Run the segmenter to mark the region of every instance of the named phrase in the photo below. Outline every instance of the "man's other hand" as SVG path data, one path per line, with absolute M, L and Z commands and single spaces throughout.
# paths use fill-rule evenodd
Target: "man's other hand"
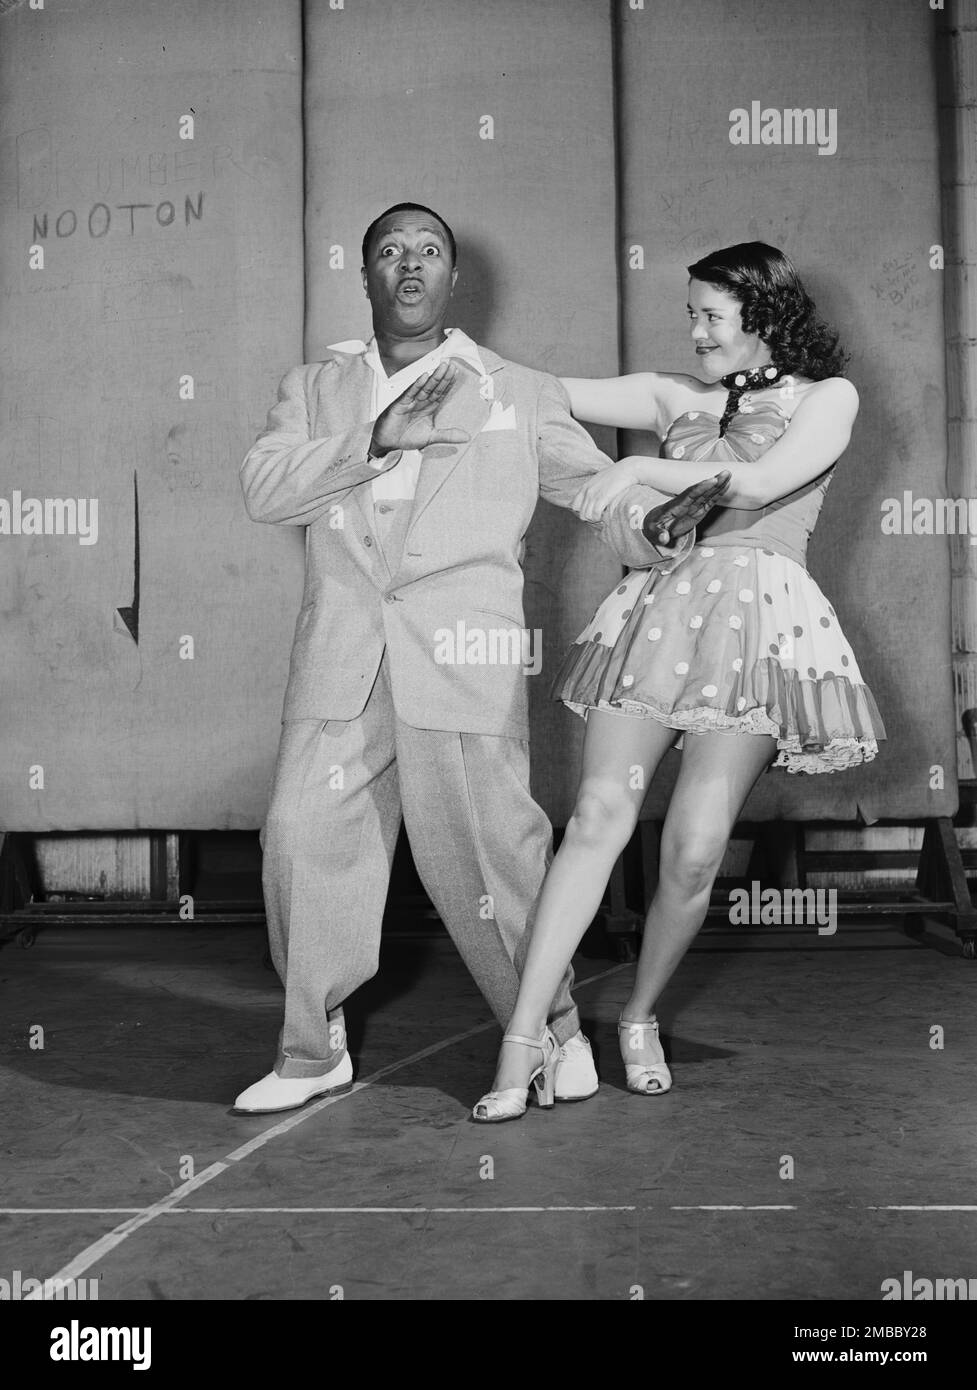
M 646 513 L 641 530 L 648 541 L 654 545 L 667 546 L 695 528 L 718 503 L 728 488 L 732 474 L 728 471 L 723 471 L 713 477 L 697 482 L 667 502 Z

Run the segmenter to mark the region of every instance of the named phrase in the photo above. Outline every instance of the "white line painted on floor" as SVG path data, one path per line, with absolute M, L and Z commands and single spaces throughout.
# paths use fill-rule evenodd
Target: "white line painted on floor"
M 910 1205 L 892 1205 L 872 1206 L 867 1208 L 868 1210 L 883 1211 L 956 1212 L 977 1212 L 977 1205 L 936 1204 L 924 1205 Z
M 633 1212 L 652 1209 L 628 1205 L 579 1205 L 552 1206 L 431 1207 L 370 1206 L 345 1207 L 191 1208 L 176 1209 L 186 1214 L 224 1215 L 233 1214 L 403 1214 L 418 1215 L 441 1214 L 460 1214 L 591 1213 Z
M 187 1197 L 275 1138 L 288 1132 L 329 1107 L 347 1100 L 383 1078 L 472 1037 L 498 1027 L 493 1020 L 439 1042 L 379 1069 L 342 1096 L 326 1097 L 303 1108 L 234 1150 L 222 1161 L 214 1163 L 193 1178 L 184 1182 L 166 1197 L 143 1209 L 85 1248 L 51 1278 L 57 1280 L 76 1279 L 138 1230 L 175 1208 Z M 575 990 L 623 971 L 628 965 L 622 964 L 575 982 Z M 41 1290 L 26 1296 L 26 1300 L 41 1300 L 43 1280 Z
M 576 1206 L 568 1205 L 502 1207 L 403 1207 L 399 1206 L 261 1207 L 190 1207 L 156 1204 L 155 1208 L 76 1207 L 0 1208 L 0 1216 L 103 1215 L 141 1215 L 155 1210 L 157 1216 L 182 1215 L 339 1214 L 465 1214 L 591 1212 L 681 1211 L 700 1212 L 800 1211 L 802 1207 L 787 1204 L 603 1205 Z M 880 1212 L 977 1212 L 977 1205 L 921 1204 L 908 1205 L 844 1204 L 838 1209 Z M 807 1209 L 825 1210 L 813 1201 Z
M 569 1212 L 606 1212 L 652 1210 L 657 1208 L 628 1205 L 595 1205 L 581 1206 L 563 1205 L 559 1206 L 427 1207 L 408 1206 L 230 1207 L 209 1207 L 203 1208 L 172 1206 L 158 1212 L 160 1216 L 178 1215 L 337 1214 L 435 1214 Z M 18 1208 L 0 1209 L 0 1216 L 27 1215 L 102 1215 L 141 1214 L 150 1209 L 138 1208 Z
M 794 1206 L 763 1206 L 731 1205 L 669 1206 L 653 1205 L 578 1205 L 454 1207 L 277 1207 L 184 1208 L 170 1209 L 187 1214 L 226 1215 L 233 1214 L 385 1214 L 475 1214 L 520 1213 L 605 1213 L 672 1210 L 670 1211 L 793 1211 L 799 1209 Z

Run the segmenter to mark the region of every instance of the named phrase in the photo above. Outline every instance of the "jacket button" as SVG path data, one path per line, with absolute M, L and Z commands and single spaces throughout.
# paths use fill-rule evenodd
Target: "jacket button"
M 364 539 L 364 543 L 366 547 L 371 547 L 373 543 L 371 536 L 365 536 Z
M 384 595 L 384 601 L 388 603 L 393 603 L 397 601 L 397 595 L 388 593 Z

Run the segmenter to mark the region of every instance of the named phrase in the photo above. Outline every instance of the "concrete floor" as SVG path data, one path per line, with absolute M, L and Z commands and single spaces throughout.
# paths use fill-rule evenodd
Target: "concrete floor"
M 648 1100 L 626 1094 L 613 1028 L 634 967 L 578 957 L 578 1001 L 602 1057 L 600 1095 L 492 1129 L 467 1122 L 469 1107 L 490 1082 L 499 1034 L 449 942 L 387 939 L 381 971 L 348 1012 L 360 1090 L 312 1110 L 258 1122 L 229 1115 L 232 1097 L 270 1065 L 282 999 L 277 979 L 261 966 L 262 936 L 255 929 L 49 929 L 31 951 L 0 950 L 3 1136 L 0 1142 L 0 1275 L 99 1277 L 100 1299 L 588 1299 L 696 1300 L 879 1299 L 882 1280 L 910 1270 L 929 1279 L 977 1276 L 977 1212 L 897 1211 L 887 1207 L 975 1204 L 977 967 L 934 938 L 919 946 L 900 934 L 842 928 L 834 939 L 778 933 L 703 937 L 680 969 L 661 1011 L 676 1083 L 670 1095 Z M 30 1028 L 44 1027 L 44 1050 L 29 1047 Z M 934 1025 L 944 1028 L 944 1050 L 929 1046 Z M 794 1179 L 779 1176 L 786 1155 L 793 1159 Z

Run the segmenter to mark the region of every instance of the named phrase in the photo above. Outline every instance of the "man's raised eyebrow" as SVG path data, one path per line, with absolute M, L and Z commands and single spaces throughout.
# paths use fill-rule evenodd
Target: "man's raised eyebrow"
M 447 239 L 443 231 L 436 227 L 421 226 L 418 230 L 436 234 L 440 239 L 446 243 Z M 393 227 L 386 230 L 377 240 L 381 241 L 387 236 L 391 235 L 395 232 L 404 232 L 406 229 L 402 227 Z

